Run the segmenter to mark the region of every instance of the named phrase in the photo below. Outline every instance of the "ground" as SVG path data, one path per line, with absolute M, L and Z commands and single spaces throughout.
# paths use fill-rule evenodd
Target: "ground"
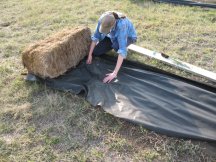
M 160 4 L 145 0 L 120 0 L 122 1 L 110 0 L 106 1 L 100 0 L 65 0 L 61 1 L 55 0 L 9 0 L 0 2 L 0 90 L 0 161 L 4 162 L 15 161 L 26 161 L 30 162 L 37 161 L 62 161 L 151 161 L 216 161 L 216 144 L 202 141 L 198 141 L 169 137 L 147 130 L 143 126 L 130 123 L 126 121 L 116 118 L 105 112 L 99 107 L 92 107 L 82 96 L 53 90 L 39 83 L 29 83 L 24 81 L 21 73 L 25 71 L 21 62 L 21 53 L 26 46 L 39 40 L 66 27 L 73 27 L 82 25 L 90 27 L 93 32 L 99 15 L 105 11 L 110 10 L 117 10 L 126 13 L 134 24 L 138 34 L 138 45 L 153 50 L 163 52 L 173 57 L 193 64 L 212 71 L 216 72 L 216 50 L 215 46 L 216 42 L 216 10 L 196 7 L 176 6 L 165 4 Z M 182 76 L 195 79 L 204 82 L 209 83 L 207 80 L 170 67 L 151 59 L 139 56 L 135 54 L 129 54 L 128 59 L 136 60 L 174 73 Z

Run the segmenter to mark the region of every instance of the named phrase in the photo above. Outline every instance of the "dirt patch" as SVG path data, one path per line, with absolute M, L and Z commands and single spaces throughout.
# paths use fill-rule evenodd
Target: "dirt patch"
M 11 23 L 9 22 L 2 22 L 1 24 L 0 22 L 0 26 L 3 27 L 7 27 L 11 25 Z

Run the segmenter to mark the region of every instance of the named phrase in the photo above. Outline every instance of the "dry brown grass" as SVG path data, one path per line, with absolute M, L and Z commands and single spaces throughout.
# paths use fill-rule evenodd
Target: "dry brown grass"
M 214 162 L 216 159 L 216 145 L 211 143 L 169 137 L 146 130 L 145 128 L 114 117 L 106 113 L 99 108 L 92 107 L 82 97 L 49 89 L 44 85 L 33 83 L 32 84 L 25 82 L 20 74 L 23 70 L 21 59 L 21 51 L 29 44 L 45 38 L 52 34 L 66 27 L 73 27 L 86 24 L 93 31 L 97 22 L 99 15 L 106 10 L 117 10 L 122 12 L 129 16 L 136 28 L 139 36 L 137 44 L 141 46 L 149 49 L 166 53 L 170 56 L 206 69 L 216 72 L 216 50 L 215 46 L 216 42 L 216 31 L 215 24 L 216 10 L 206 9 L 195 7 L 176 6 L 165 4 L 160 4 L 144 0 L 120 0 L 122 1 L 110 0 L 106 1 L 102 0 L 66 0 L 62 1 L 56 0 L 12 0 L 8 1 L 0 1 L 0 106 L 0 161 L 10 162 L 37 161 L 57 162 L 96 161 L 110 161 L 114 162 L 137 161 L 161 161 L 180 162 L 184 161 L 197 162 Z M 151 59 L 133 55 L 134 59 L 183 76 L 194 77 L 183 72 L 159 63 Z M 128 59 L 132 56 L 130 53 Z

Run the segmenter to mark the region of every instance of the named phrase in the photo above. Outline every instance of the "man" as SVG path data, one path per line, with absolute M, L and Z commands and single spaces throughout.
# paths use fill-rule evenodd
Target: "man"
M 92 41 L 89 53 L 88 55 L 87 64 L 91 64 L 92 62 L 92 55 L 97 56 L 104 54 L 112 49 L 113 49 L 118 53 L 118 57 L 117 62 L 115 68 L 112 73 L 106 74 L 106 76 L 103 80 L 104 83 L 108 83 L 112 81 L 117 75 L 122 64 L 127 55 L 127 46 L 128 46 L 133 43 L 136 42 L 137 38 L 136 32 L 133 25 L 129 19 L 124 15 L 118 12 L 109 11 L 102 14 L 102 15 L 99 19 L 95 32 L 92 37 Z

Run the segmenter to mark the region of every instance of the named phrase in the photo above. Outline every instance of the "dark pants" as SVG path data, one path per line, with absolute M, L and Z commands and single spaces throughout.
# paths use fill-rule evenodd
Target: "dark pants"
M 114 47 L 109 37 L 106 37 L 96 45 L 94 49 L 93 54 L 95 56 L 99 56 L 104 54 L 113 49 L 117 52 L 119 48 L 118 43 L 114 44 L 116 45 Z M 127 45 L 128 46 L 136 41 L 128 40 L 126 41 L 128 42 Z
M 110 39 L 111 38 L 106 37 L 96 45 L 94 49 L 93 54 L 95 56 L 99 56 L 106 53 L 114 48 L 112 48 L 112 43 Z

